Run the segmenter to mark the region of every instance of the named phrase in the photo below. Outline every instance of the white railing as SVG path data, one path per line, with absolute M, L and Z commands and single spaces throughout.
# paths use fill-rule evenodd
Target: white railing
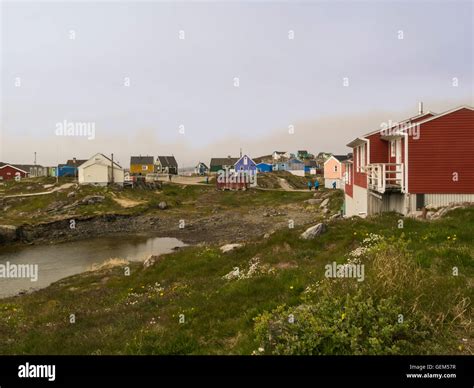
M 404 192 L 405 187 L 404 176 L 404 163 L 375 163 L 365 166 L 364 170 L 367 174 L 368 182 L 368 188 L 383 194 L 388 190 L 393 191 L 399 191 Z

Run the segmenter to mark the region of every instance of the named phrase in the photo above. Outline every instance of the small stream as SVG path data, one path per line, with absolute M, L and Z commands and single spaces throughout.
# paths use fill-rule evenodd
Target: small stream
M 108 259 L 117 258 L 133 261 L 144 261 L 148 256 L 173 252 L 173 248 L 185 246 L 183 242 L 175 238 L 161 237 L 153 237 L 141 235 L 128 235 L 123 236 L 103 237 L 71 242 L 67 242 L 54 245 L 15 247 L 0 247 L 0 298 L 15 295 L 22 291 L 43 288 L 60 279 L 90 270 L 92 265 L 102 263 Z M 23 274 L 29 276 L 28 278 L 13 277 L 15 270 L 19 271 L 22 264 Z

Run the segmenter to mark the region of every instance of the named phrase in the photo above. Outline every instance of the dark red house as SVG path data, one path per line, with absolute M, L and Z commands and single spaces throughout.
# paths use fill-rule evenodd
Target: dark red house
M 11 180 L 18 176 L 20 177 L 20 179 L 28 177 L 28 172 L 25 171 L 13 165 L 4 163 L 0 163 L 0 180 Z
M 451 203 L 474 202 L 474 165 L 472 161 L 472 153 L 474 149 L 474 109 L 466 105 L 440 114 L 430 112 L 423 113 L 421 104 L 419 114 L 397 123 L 385 123 L 381 129 L 366 134 L 351 141 L 347 146 L 353 149 L 353 162 L 346 165 L 347 171 L 345 178 L 345 216 L 364 216 L 386 211 L 393 211 L 406 215 L 428 206 L 435 207 L 445 206 Z

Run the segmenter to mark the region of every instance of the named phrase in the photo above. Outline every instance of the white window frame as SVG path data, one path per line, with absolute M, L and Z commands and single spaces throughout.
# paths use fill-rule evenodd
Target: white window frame
M 394 140 L 391 140 L 390 143 L 390 157 L 396 157 L 396 145 Z

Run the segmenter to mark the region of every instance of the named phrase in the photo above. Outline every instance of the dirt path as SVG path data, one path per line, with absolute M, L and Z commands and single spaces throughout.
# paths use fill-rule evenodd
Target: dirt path
M 171 183 L 174 183 L 186 185 L 206 185 L 206 183 L 202 183 L 207 178 L 204 176 L 179 176 L 173 175 L 172 178 Z M 165 182 L 169 182 L 169 180 L 167 179 L 163 181 Z
M 309 190 L 301 189 L 296 189 L 292 188 L 286 180 L 287 179 L 281 178 L 279 178 L 278 177 L 281 188 L 285 191 L 302 192 L 306 192 Z

